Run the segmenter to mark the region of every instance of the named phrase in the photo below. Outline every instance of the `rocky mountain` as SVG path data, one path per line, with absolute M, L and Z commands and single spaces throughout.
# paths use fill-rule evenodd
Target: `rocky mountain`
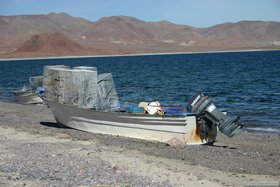
M 132 52 L 140 53 L 147 52 L 176 52 L 199 51 L 224 50 L 253 49 L 280 49 L 280 22 L 250 21 L 243 21 L 236 23 L 225 23 L 206 28 L 195 28 L 190 26 L 173 24 L 167 21 L 153 22 L 146 22 L 135 18 L 124 16 L 119 16 L 105 17 L 95 22 L 92 22 L 82 18 L 73 17 L 65 13 L 51 13 L 47 15 L 29 15 L 7 16 L 0 16 L 0 53 L 16 51 L 18 52 L 26 48 L 27 42 L 31 49 L 36 48 L 37 43 L 35 41 L 38 36 L 44 38 L 44 34 L 41 36 L 41 33 L 60 33 L 59 39 L 66 38 L 77 44 L 79 48 L 86 47 L 97 49 L 105 53 Z M 50 48 L 55 48 L 52 44 Z M 51 53 L 51 49 L 46 50 Z M 57 48 L 54 52 L 61 49 Z M 60 40 L 53 36 L 56 40 Z M 29 45 L 35 45 L 34 47 Z
M 40 34 L 35 34 L 14 52 L 19 53 L 38 53 L 52 55 L 52 54 L 57 55 L 67 55 L 71 54 L 73 55 L 80 54 L 85 54 L 89 52 L 93 52 L 95 51 L 91 48 L 85 47 L 78 44 L 65 37 L 65 36 L 59 33 L 53 33 L 51 34 L 47 33 L 44 33 Z M 102 53 L 102 51 L 98 50 L 96 50 L 97 55 L 98 53 Z
M 76 18 L 64 13 L 54 14 L 56 13 L 51 13 L 47 15 L 31 15 L 9 16 L 0 16 L 0 40 L 3 41 L 0 45 L 0 49 L 3 53 L 3 51 L 12 51 L 21 45 L 30 38 L 33 34 L 48 33 L 61 33 L 69 37 L 74 40 L 80 40 L 79 35 L 89 29 L 92 24 L 92 22 L 86 20 L 81 18 Z
M 21 57 L 33 57 L 56 56 L 70 56 L 91 55 L 101 55 L 129 53 L 134 53 L 131 51 L 113 50 L 109 51 L 109 50 L 105 51 L 95 48 L 91 47 L 83 46 L 69 39 L 60 33 L 43 33 L 39 34 L 35 34 L 21 46 L 14 51 L 9 53 L 4 54 L 0 54 L 0 57 L 16 57 L 14 58 Z

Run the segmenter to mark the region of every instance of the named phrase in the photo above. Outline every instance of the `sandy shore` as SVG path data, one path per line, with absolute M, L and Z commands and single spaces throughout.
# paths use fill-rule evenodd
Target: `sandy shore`
M 106 135 L 94 134 L 60 127 L 56 123 L 49 109 L 44 106 L 29 106 L 0 102 L 0 186 L 89 186 L 171 186 L 280 186 L 280 148 L 279 144 L 280 136 L 271 134 L 254 134 L 244 132 L 230 139 L 221 134 L 219 135 L 215 146 L 193 146 L 187 145 L 183 148 L 170 147 L 163 143 L 153 142 Z
M 267 51 L 280 51 L 279 49 L 249 49 L 245 50 L 234 50 L 214 51 L 202 51 L 182 52 L 175 52 L 149 53 L 136 53 L 122 54 L 102 55 L 90 55 L 70 56 L 49 56 L 45 57 L 41 56 L 37 57 L 29 57 L 9 58 L 1 58 L 1 55 L 0 58 L 0 62 L 3 61 L 9 61 L 28 60 L 33 60 L 52 59 L 62 59 L 81 58 L 89 58 L 112 57 L 120 57 L 139 56 L 159 55 L 166 55 L 185 54 L 198 54 L 217 53 L 225 53 L 244 52 L 248 52 Z

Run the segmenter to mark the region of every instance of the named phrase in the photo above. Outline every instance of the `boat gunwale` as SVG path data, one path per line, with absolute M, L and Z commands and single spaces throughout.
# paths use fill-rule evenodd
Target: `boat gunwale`
M 80 108 L 73 106 L 57 102 L 49 100 L 45 99 L 47 98 L 42 98 L 42 100 L 46 103 L 52 103 L 61 105 L 65 107 L 69 107 L 69 108 L 81 111 L 85 111 L 98 113 L 105 114 L 109 114 L 122 116 L 126 116 L 141 117 L 145 118 L 149 117 L 155 119 L 159 119 L 172 118 L 177 119 L 181 118 L 182 120 L 186 120 L 187 117 L 192 116 L 198 116 L 194 113 L 187 113 L 184 115 L 165 115 L 167 114 L 161 115 L 156 115 L 137 113 L 130 113 L 126 111 L 101 111 L 88 108 Z M 172 108 L 171 106 L 170 108 Z

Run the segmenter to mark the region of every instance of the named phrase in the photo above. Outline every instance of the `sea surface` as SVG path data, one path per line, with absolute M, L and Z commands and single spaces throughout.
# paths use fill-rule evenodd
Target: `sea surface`
M 240 115 L 248 130 L 264 131 L 280 133 L 280 51 L 257 51 L 253 52 L 235 52 L 180 54 L 152 55 L 126 56 L 102 57 L 77 58 L 28 60 L 0 61 L 0 101 L 4 101 L 13 102 L 13 96 L 10 91 L 18 89 L 25 85 L 28 85 L 28 78 L 31 76 L 43 75 L 43 66 L 61 64 L 73 67 L 76 66 L 92 66 L 97 67 L 99 73 L 104 73 L 108 72 L 112 73 L 119 98 L 124 101 L 136 102 L 143 101 L 158 101 L 163 105 L 186 106 L 192 95 L 198 92 L 202 92 L 207 95 L 213 98 L 215 105 L 221 109 L 225 109 L 231 114 L 236 115 Z

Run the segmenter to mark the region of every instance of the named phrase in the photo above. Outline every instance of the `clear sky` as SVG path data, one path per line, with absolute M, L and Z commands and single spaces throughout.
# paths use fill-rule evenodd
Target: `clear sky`
M 95 21 L 106 16 L 116 16 L 120 15 L 131 16 L 142 20 L 156 22 L 154 21 L 166 20 L 174 23 L 193 26 L 196 27 L 206 27 L 225 22 L 237 22 L 241 20 L 251 20 L 274 21 L 280 22 L 280 0 L 0 0 L 0 15 L 42 14 L 47 14 L 51 12 L 65 12 L 73 16 L 86 18 L 91 21 Z

